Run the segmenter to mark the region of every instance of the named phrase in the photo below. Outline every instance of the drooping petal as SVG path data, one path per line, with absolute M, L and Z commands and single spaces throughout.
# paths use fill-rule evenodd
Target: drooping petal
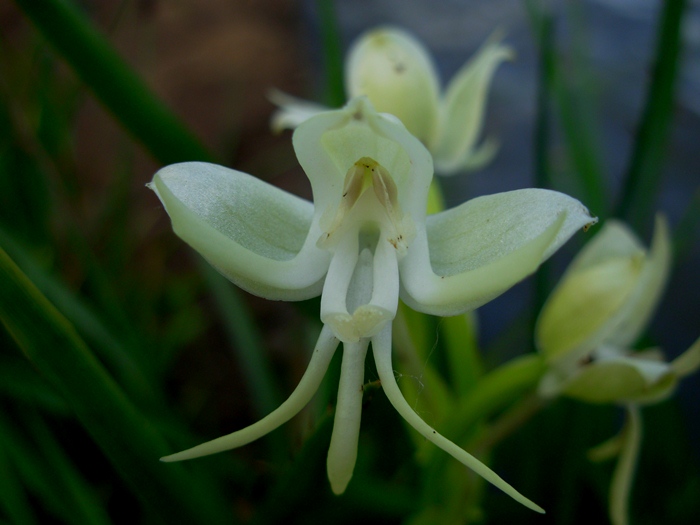
M 474 163 L 473 157 L 478 150 L 476 143 L 481 132 L 490 83 L 497 68 L 502 62 L 513 58 L 514 51 L 501 43 L 499 34 L 494 34 L 483 45 L 476 55 L 466 64 L 461 69 L 450 82 L 440 109 L 440 132 L 434 143 L 428 144 L 435 157 L 436 170 L 443 174 L 455 173 Z
M 161 461 L 168 462 L 178 461 L 196 458 L 240 447 L 258 439 L 285 423 L 305 407 L 318 389 L 338 345 L 338 341 L 328 327 L 323 327 L 309 364 L 297 387 L 286 401 L 275 410 L 259 421 L 243 429 L 183 451 L 161 458 Z
M 421 43 L 404 31 L 390 27 L 380 27 L 363 34 L 353 46 L 348 55 L 345 74 L 347 95 L 349 99 L 359 96 L 367 96 L 374 106 L 379 112 L 392 114 L 399 118 L 411 133 L 424 142 L 430 142 L 433 138 L 438 119 L 438 104 L 439 82 L 434 66 L 429 55 Z
M 345 343 L 344 348 L 333 429 L 327 460 L 327 473 L 333 492 L 338 495 L 344 492 L 351 478 L 355 467 L 361 418 L 363 391 L 365 359 L 370 339 L 363 339 L 356 343 Z
M 209 263 L 234 283 L 252 293 L 270 299 L 299 300 L 317 296 L 320 292 L 330 259 L 329 254 L 317 248 L 315 244 L 320 234 L 313 226 L 314 207 L 311 203 L 285 192 L 247 174 L 220 166 L 198 162 L 190 162 L 167 166 L 156 173 L 150 186 L 157 194 L 171 218 L 174 231 L 183 239 L 207 259 Z
M 456 208 L 427 217 L 426 230 L 419 230 L 407 255 L 400 263 L 402 298 L 413 309 L 434 315 L 451 316 L 475 308 L 496 297 L 531 273 L 579 229 L 597 221 L 580 202 L 561 193 L 539 189 L 527 189 L 476 198 Z
M 293 129 L 297 127 L 302 123 L 310 118 L 330 109 L 324 106 L 292 96 L 277 90 L 273 90 L 268 95 L 268 99 L 280 108 L 271 116 L 271 127 L 274 132 L 278 133 L 285 129 Z
M 430 441 L 466 466 L 520 503 L 537 512 L 544 513 L 543 509 L 522 495 L 488 467 L 473 456 L 440 434 L 419 417 L 406 401 L 396 382 L 391 360 L 391 331 L 389 326 L 372 339 L 372 348 L 379 377 L 384 391 L 391 404 L 408 423 L 425 438 Z

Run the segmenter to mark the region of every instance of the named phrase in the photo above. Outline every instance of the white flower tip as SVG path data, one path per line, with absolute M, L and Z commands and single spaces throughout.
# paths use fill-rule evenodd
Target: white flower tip
M 185 451 L 177 453 L 162 457 L 158 460 L 165 463 L 171 463 L 181 461 L 188 459 L 192 459 L 191 457 L 187 457 L 184 453 L 188 451 Z
M 322 316 L 322 322 L 330 327 L 338 339 L 345 343 L 353 343 L 357 342 L 362 338 L 371 337 L 377 334 L 389 322 L 394 319 L 395 313 L 381 307 L 372 304 L 359 306 L 352 315 L 343 312 L 331 313 Z
M 333 469 L 328 464 L 328 476 L 331 488 L 334 494 L 338 496 L 344 493 L 353 475 L 353 470 L 341 469 L 343 470 Z
M 586 232 L 590 229 L 590 227 L 598 223 L 599 222 L 599 218 L 591 215 L 589 210 L 587 208 L 586 211 L 590 217 L 590 221 L 583 226 L 583 231 Z

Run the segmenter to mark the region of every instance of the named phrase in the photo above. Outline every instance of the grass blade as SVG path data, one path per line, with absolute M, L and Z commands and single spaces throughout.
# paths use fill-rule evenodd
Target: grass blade
M 334 0 L 316 0 L 320 23 L 322 47 L 325 75 L 325 85 L 324 102 L 331 107 L 338 107 L 344 104 L 345 98 L 343 71 L 343 59 Z
M 19 269 L 4 251 L 0 249 L 0 319 L 31 363 L 66 400 L 82 424 L 125 480 L 142 501 L 166 522 L 209 523 L 221 522 L 227 514 L 222 502 L 206 480 L 198 478 L 195 483 L 192 472 L 187 473 L 182 465 L 162 465 L 156 459 L 170 451 L 167 445 L 152 425 L 134 406 L 94 357 L 70 324 L 36 288 Z
M 658 39 L 651 80 L 644 109 L 638 127 L 628 168 L 624 179 L 619 203 L 616 215 L 627 220 L 636 231 L 643 231 L 645 223 L 653 218 L 659 184 L 673 117 L 675 88 L 681 53 L 683 15 L 687 6 L 687 0 L 668 0 L 662 3 L 662 11 L 658 31 Z
M 142 142 L 154 157 L 163 163 L 199 160 L 211 160 L 212 156 L 198 140 L 151 91 L 115 51 L 109 43 L 69 1 L 63 0 L 16 0 L 17 4 L 32 21 L 48 41 L 63 57 L 87 86 L 133 137 Z

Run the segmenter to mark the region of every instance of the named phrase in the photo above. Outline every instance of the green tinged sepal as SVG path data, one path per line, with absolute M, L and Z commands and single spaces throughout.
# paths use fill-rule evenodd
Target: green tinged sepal
M 669 274 L 671 254 L 668 228 L 665 218 L 658 216 L 651 247 L 648 252 L 628 227 L 616 221 L 608 221 L 598 234 L 576 257 L 543 308 L 536 329 L 537 346 L 549 365 L 549 372 L 544 376 L 539 389 L 542 396 L 566 395 L 589 403 L 648 403 L 657 402 L 671 395 L 679 378 L 692 372 L 698 367 L 697 344 L 680 357 L 677 364 L 665 362 L 660 351 L 634 352 L 630 346 L 638 339 L 659 301 Z
M 499 65 L 514 57 L 513 49 L 501 43 L 501 32 L 496 32 L 484 43 L 471 60 L 462 66 L 442 92 L 435 65 L 427 49 L 409 33 L 397 28 L 387 26 L 373 29 L 360 36 L 350 49 L 345 66 L 346 93 L 349 100 L 362 95 L 369 99 L 378 112 L 394 115 L 427 147 L 434 159 L 436 173 L 443 175 L 478 169 L 490 161 L 497 152 L 498 142 L 491 138 L 480 141 L 489 87 Z M 312 116 L 324 110 L 322 106 L 275 92 L 270 97 L 280 108 L 272 117 L 272 129 L 295 128 Z

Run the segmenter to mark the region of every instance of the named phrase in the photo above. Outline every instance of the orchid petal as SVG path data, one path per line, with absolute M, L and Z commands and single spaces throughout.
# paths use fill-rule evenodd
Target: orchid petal
M 165 462 L 171 462 L 196 458 L 240 447 L 258 439 L 286 422 L 303 409 L 318 389 L 338 345 L 338 341 L 328 327 L 324 327 L 312 355 L 308 366 L 297 387 L 286 401 L 275 410 L 259 421 L 245 428 L 178 453 L 161 458 Z
M 172 221 L 174 231 L 184 240 L 205 257 L 216 269 L 233 282 L 248 291 L 269 299 L 300 300 L 316 296 L 320 293 L 329 262 L 329 255 L 314 245 L 320 233 L 313 227 L 312 220 L 314 209 L 311 203 L 276 188 L 247 174 L 216 165 L 198 162 L 190 162 L 168 166 L 156 173 L 151 187 L 162 201 Z
M 441 107 L 441 118 L 440 133 L 435 143 L 431 143 L 431 149 L 436 159 L 436 167 L 442 174 L 449 174 L 460 170 L 469 163 L 469 158 L 475 149 L 475 145 L 482 128 L 489 85 L 497 68 L 503 61 L 513 59 L 514 53 L 511 48 L 500 43 L 500 34 L 495 34 L 485 42 L 480 50 L 468 63 L 464 65 L 447 86 L 445 97 Z
M 278 90 L 272 90 L 268 95 L 268 99 L 280 108 L 271 116 L 271 127 L 274 132 L 278 133 L 285 129 L 294 129 L 302 123 L 312 117 L 330 109 L 327 107 L 292 96 Z
M 614 219 L 608 219 L 591 240 L 581 249 L 569 265 L 562 278 L 565 279 L 569 274 L 589 268 L 613 259 L 638 257 L 646 252 L 645 247 L 627 225 Z
M 439 82 L 432 60 L 422 44 L 409 34 L 396 28 L 383 27 L 369 31 L 360 37 L 349 53 L 346 63 L 346 90 L 349 99 L 359 96 L 367 96 L 377 110 L 384 113 L 389 113 L 399 118 L 411 133 L 424 142 L 429 142 L 434 134 L 438 119 L 438 104 Z
M 658 304 L 669 277 L 671 262 L 671 248 L 668 224 L 664 216 L 660 214 L 656 216 L 654 234 L 649 251 L 636 288 L 620 313 L 620 322 L 608 343 L 622 347 L 629 346 L 638 339 L 643 329 L 648 323 Z
M 676 386 L 677 378 L 667 363 L 636 357 L 619 356 L 614 358 L 602 359 L 579 369 L 579 371 L 561 385 L 562 394 L 590 403 L 603 403 L 626 402 L 644 403 L 657 402 L 668 397 Z
M 456 208 L 427 217 L 426 230 L 419 231 L 408 254 L 400 263 L 402 290 L 402 299 L 414 309 L 435 315 L 450 316 L 475 308 L 494 298 L 530 274 L 577 230 L 597 221 L 580 202 L 561 193 L 538 189 L 527 189 L 482 197 L 469 201 Z
M 391 404 L 406 421 L 426 439 L 430 441 L 466 466 L 520 503 L 537 512 L 544 513 L 543 509 L 522 495 L 493 471 L 479 460 L 440 434 L 419 417 L 406 401 L 396 382 L 391 360 L 391 331 L 387 328 L 372 338 L 372 347 L 378 374 L 384 391 Z
M 452 159 L 446 159 L 439 157 L 434 158 L 435 165 L 435 169 L 440 175 L 447 176 L 466 171 L 474 171 L 486 165 L 494 158 L 498 151 L 500 145 L 498 140 L 492 137 L 488 137 L 480 144 L 466 151 L 459 157 Z
M 609 321 L 614 318 L 633 292 L 642 270 L 643 261 L 640 256 L 614 258 L 569 274 L 567 278 L 562 279 L 545 304 L 537 323 L 535 335 L 538 349 L 550 360 L 566 358 L 570 362 L 576 362 L 583 358 L 611 335 L 615 328 L 615 324 Z
M 352 476 L 356 460 L 362 408 L 365 360 L 370 339 L 365 338 L 356 343 L 345 343 L 344 346 L 337 402 L 331 439 L 327 460 L 327 473 L 333 492 L 338 495 L 344 492 Z
M 294 147 L 299 161 L 310 180 L 317 210 L 337 210 L 343 193 L 343 186 L 347 172 L 360 158 L 370 157 L 389 172 L 399 190 L 398 200 L 406 213 L 421 216 L 425 214 L 425 202 L 433 172 L 431 156 L 424 146 L 395 119 L 377 113 L 366 98 L 361 97 L 352 101 L 343 109 L 324 113 L 301 124 L 293 136 Z
M 651 315 L 667 280 L 670 262 L 670 250 L 668 228 L 664 217 L 658 216 L 652 246 L 648 255 L 637 238 L 627 227 L 615 221 L 607 221 L 601 231 L 576 257 L 543 308 L 536 329 L 537 347 L 550 359 L 564 359 L 570 364 L 583 358 L 604 342 L 614 347 L 627 347 L 636 339 Z

